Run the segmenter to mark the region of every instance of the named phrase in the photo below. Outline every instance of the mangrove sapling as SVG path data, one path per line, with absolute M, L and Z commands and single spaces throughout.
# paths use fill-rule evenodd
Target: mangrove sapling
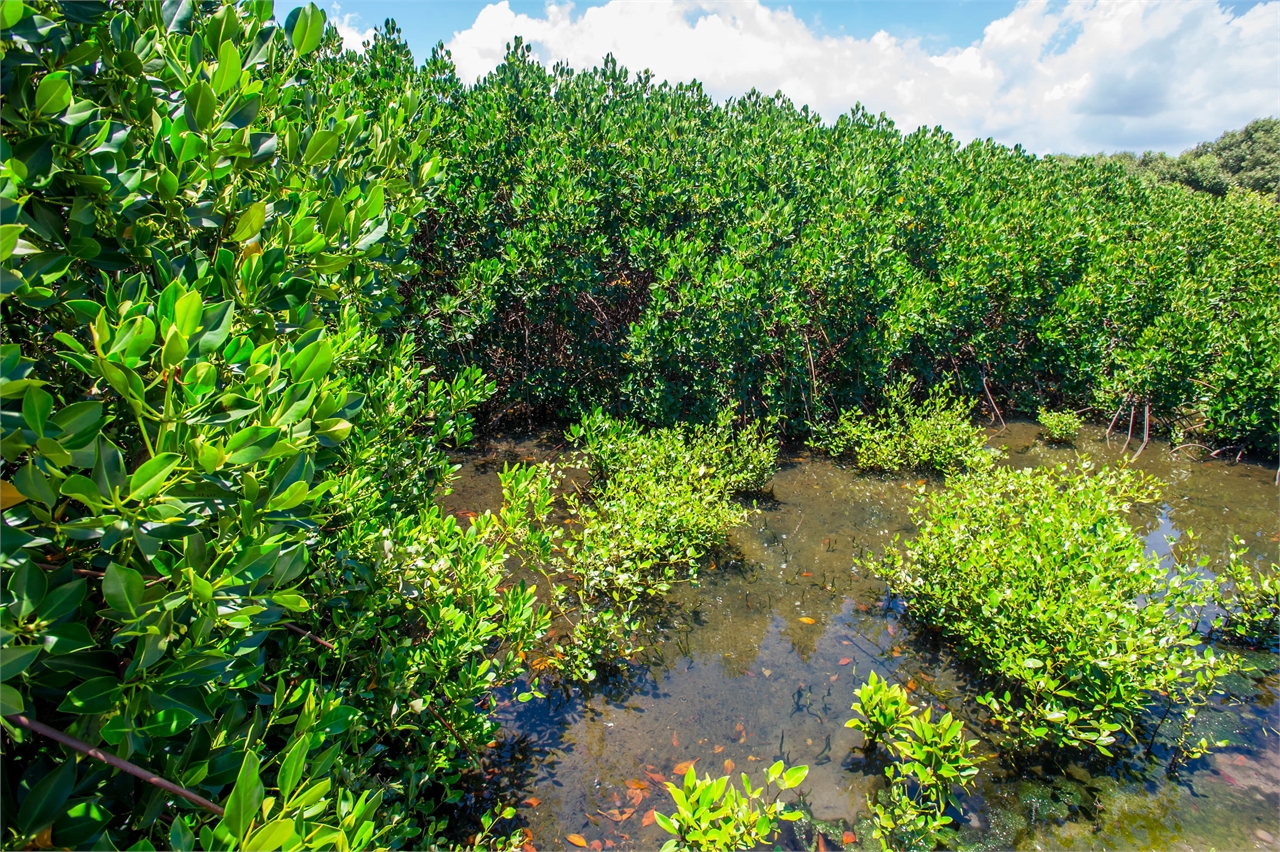
M 1072 412 L 1057 412 L 1042 408 L 1038 411 L 1038 418 L 1045 440 L 1049 442 L 1069 444 L 1074 442 L 1082 426 L 1082 420 Z
M 1133 501 L 1149 502 L 1157 497 L 1157 481 L 1130 470 L 1106 468 L 1097 471 L 1085 460 L 1074 466 L 1021 470 L 999 467 L 954 478 L 943 491 L 921 495 L 913 513 L 920 528 L 915 538 L 889 550 L 878 566 L 913 618 L 953 639 L 959 655 L 999 682 L 999 689 L 981 699 L 1016 750 L 1045 745 L 1074 747 L 1107 755 L 1120 731 L 1133 743 L 1136 720 L 1157 693 L 1205 694 L 1234 663 L 1203 646 L 1195 622 L 1213 594 L 1194 567 L 1181 561 L 1169 568 L 1148 554 L 1125 518 Z
M 855 693 L 856 699 L 851 709 L 860 714 L 863 718 L 852 718 L 845 723 L 845 727 L 861 731 L 865 738 L 864 749 L 873 750 L 882 738 L 896 730 L 916 709 L 910 702 L 906 691 L 898 684 L 890 684 L 872 671 L 867 680 Z
M 714 780 L 708 775 L 699 780 L 693 767 L 687 769 L 681 784 L 664 782 L 677 810 L 670 816 L 655 812 L 655 818 L 661 829 L 676 836 L 662 847 L 663 852 L 689 849 L 711 851 L 753 849 L 776 835 L 780 821 L 796 821 L 803 814 L 778 801 L 782 792 L 799 786 L 808 774 L 808 766 L 785 767 L 781 760 L 766 769 L 765 784 L 753 788 L 747 773 L 742 774 L 741 792 L 727 775 Z M 777 790 L 770 793 L 770 787 L 776 784 Z

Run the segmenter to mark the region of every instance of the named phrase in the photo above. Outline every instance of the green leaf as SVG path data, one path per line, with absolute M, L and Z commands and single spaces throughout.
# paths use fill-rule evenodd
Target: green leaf
M 303 596 L 291 593 L 279 593 L 272 595 L 273 602 L 291 611 L 306 611 L 310 609 L 310 604 Z
M 279 439 L 281 431 L 277 428 L 253 425 L 246 427 L 237 432 L 229 441 L 226 448 L 228 462 L 234 465 L 249 465 L 255 463 L 269 452 Z
M 245 852 L 275 852 L 287 846 L 293 846 L 296 839 L 295 825 L 292 819 L 279 819 L 268 823 L 257 830 L 245 841 L 242 847 Z
M 783 775 L 779 786 L 783 789 L 791 789 L 796 787 L 803 782 L 807 775 L 809 770 L 808 766 L 803 765 L 790 768 Z
M 87 585 L 86 581 L 82 578 L 57 586 L 48 592 L 37 610 L 37 617 L 45 621 L 53 621 L 75 610 L 83 599 L 86 591 Z
M 326 20 L 326 14 L 313 3 L 308 3 L 306 7 L 295 8 L 286 19 L 285 28 L 290 44 L 299 55 L 306 55 L 318 47 L 323 37 Z
M 265 222 L 266 210 L 266 204 L 262 201 L 257 201 L 247 207 L 241 215 L 230 237 L 233 242 L 244 242 L 258 236 Z
M 14 475 L 13 483 L 20 493 L 28 499 L 38 501 L 51 508 L 57 501 L 56 493 L 42 472 L 29 460 L 26 466 L 18 469 Z
M 23 399 L 22 408 L 23 419 L 29 428 L 35 433 L 37 438 L 43 436 L 46 423 L 52 410 L 54 400 L 52 396 L 41 388 L 33 386 L 26 394 Z
M 112 817 L 111 812 L 92 801 L 80 801 L 70 806 L 53 823 L 52 840 L 54 847 L 68 849 L 80 849 L 89 848 L 88 841 L 100 834 Z
M 287 803 L 301 776 L 310 744 L 310 737 L 302 735 L 289 750 L 282 762 L 277 778 L 277 785 L 280 791 L 282 802 Z
M 201 80 L 197 80 L 185 90 L 185 114 L 189 125 L 201 132 L 207 131 L 211 125 L 217 110 L 217 98 L 209 84 Z
M 268 502 L 266 507 L 268 511 L 286 511 L 294 508 L 306 500 L 309 490 L 307 483 L 299 481 L 293 483 L 281 492 L 272 497 Z
M 188 353 L 188 345 L 186 339 L 176 325 L 170 327 L 161 354 L 161 365 L 167 370 L 179 365 L 184 361 Z
M 340 140 L 339 136 L 335 131 L 324 129 L 315 132 L 309 141 L 303 159 L 304 165 L 310 166 L 331 159 L 336 151 Z
M 238 84 L 242 70 L 241 58 L 238 49 L 232 40 L 228 39 L 222 43 L 219 49 L 218 65 L 212 76 L 211 83 L 215 94 L 220 96 Z
M 224 805 L 225 811 L 222 824 L 236 839 L 242 839 L 257 814 L 263 798 L 264 789 L 259 777 L 259 758 L 254 752 L 246 752 L 235 785 Z
M 83 715 L 103 713 L 114 707 L 120 696 L 120 683 L 117 678 L 109 676 L 90 679 L 80 684 L 70 691 L 59 707 L 59 711 Z
M 47 74 L 40 82 L 37 88 L 34 105 L 37 113 L 44 115 L 60 114 L 70 104 L 72 95 L 69 72 L 60 71 Z
M 39 654 L 42 649 L 41 645 L 8 645 L 0 649 L 0 681 L 6 681 L 20 674 L 26 670 Z
M 182 460 L 182 456 L 176 453 L 162 453 L 142 464 L 131 476 L 129 483 L 129 499 L 144 500 L 153 496 L 163 488 L 169 475 Z
M 17 246 L 20 237 L 22 232 L 26 226 L 21 224 L 5 224 L 0 226 L 0 263 L 9 260 Z
M 76 762 L 74 758 L 64 758 L 63 762 L 45 776 L 30 790 L 18 811 L 17 823 L 25 834 L 34 834 L 52 823 L 62 812 L 63 806 L 75 786 L 76 776 Z
M 195 14 L 195 0 L 163 0 L 161 8 L 162 20 L 168 33 L 189 33 L 190 24 Z
M 7 588 L 14 600 L 7 605 L 10 612 L 15 618 L 23 618 L 35 612 L 44 599 L 47 591 L 47 580 L 43 570 L 31 562 L 26 560 L 17 570 L 10 573 Z
M 133 569 L 112 562 L 107 567 L 103 581 L 103 594 L 106 601 L 112 608 L 120 612 L 133 614 L 142 600 L 145 584 L 141 573 Z
M 201 327 L 204 309 L 201 297 L 198 291 L 194 290 L 185 294 L 174 303 L 174 323 L 184 336 L 189 337 L 196 333 Z
M 327 339 L 321 339 L 313 342 L 296 354 L 290 366 L 291 376 L 295 382 L 315 381 L 324 378 L 333 363 L 333 350 Z
M 8 684 L 0 683 L 0 715 L 11 715 L 25 712 L 25 706 L 21 694 L 14 688 Z
M 176 852 L 194 852 L 195 846 L 195 837 L 193 832 L 184 816 L 176 815 L 169 831 L 169 845 Z

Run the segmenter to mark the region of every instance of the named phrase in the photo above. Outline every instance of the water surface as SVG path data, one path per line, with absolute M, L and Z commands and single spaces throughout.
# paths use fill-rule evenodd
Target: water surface
M 873 671 L 908 688 L 918 702 L 973 717 L 975 691 L 944 645 L 912 633 L 878 578 L 855 564 L 914 531 L 908 510 L 916 489 L 938 487 L 936 480 L 866 476 L 805 452 L 785 454 L 768 502 L 731 536 L 731 552 L 719 555 L 694 584 L 679 585 L 637 662 L 586 692 L 575 690 L 522 704 L 502 695 L 497 712 L 505 732 L 489 763 L 488 796 L 523 801 L 518 819 L 537 849 L 565 847 L 571 833 L 600 848 L 655 849 L 670 837 L 655 825 L 643 825 L 646 810 L 672 810 L 659 780 L 674 778 L 674 766 L 694 760 L 699 773 L 750 772 L 755 778 L 774 759 L 811 766 L 802 790 L 813 820 L 782 836 L 780 846 L 799 849 L 836 848 L 866 814 L 868 797 L 883 783 L 883 763 L 868 763 L 859 749 L 860 735 L 845 728 L 854 689 Z M 958 844 L 970 849 L 1280 849 L 1280 683 L 1272 655 L 1251 655 L 1256 672 L 1229 678 L 1229 694 L 1201 712 L 1196 733 L 1232 743 L 1170 776 L 1158 760 L 1012 768 L 995 759 L 985 762 L 975 794 L 964 800 Z M 1132 519 L 1153 553 L 1169 558 L 1171 548 L 1190 528 L 1207 556 L 1218 558 L 1242 538 L 1254 562 L 1280 561 L 1275 468 L 1185 458 L 1154 441 L 1133 465 L 1165 481 L 1162 503 L 1137 508 Z M 563 450 L 552 437 L 494 441 L 458 459 L 464 466 L 445 507 L 461 513 L 496 508 L 500 496 L 496 475 L 504 462 L 552 459 Z M 1016 423 L 990 439 L 1008 453 L 1004 463 L 1024 467 L 1070 461 L 1081 451 L 1099 463 L 1119 461 L 1121 440 L 1107 443 L 1100 429 L 1086 428 L 1076 448 L 1045 445 L 1034 424 Z M 1168 753 L 1163 728 L 1152 749 L 1157 756 Z

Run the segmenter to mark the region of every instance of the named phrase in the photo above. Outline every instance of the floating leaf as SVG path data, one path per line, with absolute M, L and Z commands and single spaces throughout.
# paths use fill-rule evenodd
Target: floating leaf
M 571 844 L 578 847 L 587 847 L 587 842 L 584 837 L 578 834 L 568 834 L 565 839 Z

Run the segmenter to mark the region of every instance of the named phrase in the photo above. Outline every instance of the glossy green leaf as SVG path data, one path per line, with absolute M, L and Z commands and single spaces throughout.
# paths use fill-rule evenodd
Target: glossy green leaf
M 182 460 L 182 456 L 176 453 L 161 453 L 142 464 L 129 478 L 129 498 L 135 500 L 145 500 L 156 495 L 166 484 L 170 475 Z

